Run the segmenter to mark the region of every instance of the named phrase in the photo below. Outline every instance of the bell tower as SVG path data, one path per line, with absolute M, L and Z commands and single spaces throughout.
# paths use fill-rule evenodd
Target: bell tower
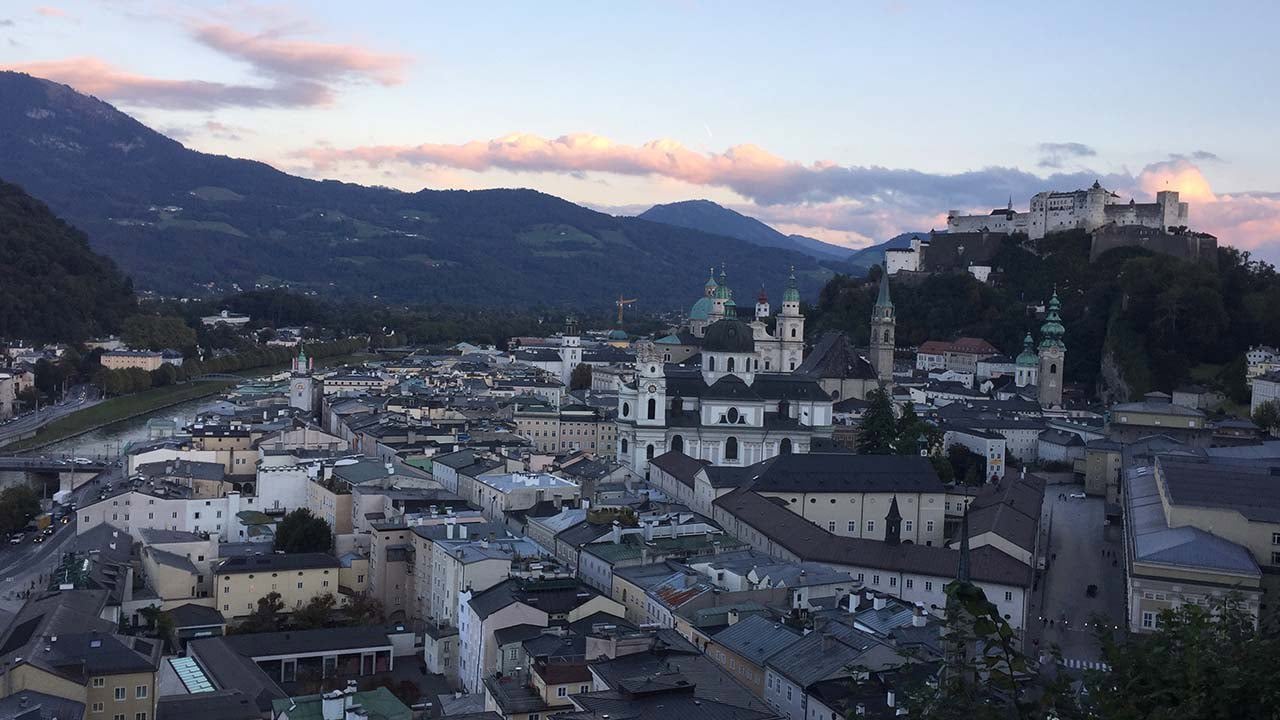
M 573 370 L 582 363 L 582 352 L 580 331 L 576 318 L 568 316 L 565 322 L 565 327 L 561 337 L 560 348 L 561 365 L 560 372 L 560 379 L 566 388 L 569 386 Z
M 800 308 L 800 297 L 793 265 L 790 270 L 787 288 L 784 293 L 782 307 L 777 323 L 777 335 L 781 348 L 781 359 L 779 371 L 788 372 L 794 371 L 803 362 L 804 350 L 804 317 Z
M 878 296 L 871 316 L 870 361 L 876 372 L 877 379 L 883 384 L 891 382 L 893 371 L 896 321 L 893 304 L 890 297 L 888 273 L 881 273 Z
M 298 356 L 292 361 L 289 383 L 289 390 L 290 406 L 308 413 L 315 412 L 317 386 L 313 374 L 313 361 L 308 357 L 300 344 Z
M 1065 345 L 1063 338 L 1065 331 L 1060 315 L 1060 302 L 1055 289 L 1049 303 L 1045 321 L 1041 328 L 1041 341 L 1039 347 L 1038 390 L 1038 399 L 1042 407 L 1062 406 Z

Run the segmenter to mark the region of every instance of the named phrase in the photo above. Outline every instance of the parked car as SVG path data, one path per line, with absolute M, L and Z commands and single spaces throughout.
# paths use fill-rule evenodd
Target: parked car
M 24 538 L 24 534 L 18 533 L 13 535 L 12 535 L 9 541 L 11 545 L 16 545 L 21 544 Z
M 1069 497 L 1073 499 L 1084 499 L 1087 497 L 1085 492 L 1074 492 L 1070 493 Z

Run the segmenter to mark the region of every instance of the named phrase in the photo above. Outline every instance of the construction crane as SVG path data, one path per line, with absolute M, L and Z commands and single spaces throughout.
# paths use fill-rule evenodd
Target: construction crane
M 627 299 L 620 293 L 619 296 L 615 303 L 618 312 L 617 323 L 619 328 L 621 328 L 623 323 L 623 316 L 624 308 L 629 305 L 635 303 L 638 299 Z

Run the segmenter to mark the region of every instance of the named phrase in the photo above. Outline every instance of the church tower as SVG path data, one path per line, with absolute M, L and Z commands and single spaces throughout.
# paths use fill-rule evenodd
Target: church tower
M 712 298 L 712 308 L 708 319 L 710 324 L 722 319 L 736 316 L 736 310 L 732 291 L 727 284 L 726 270 L 722 266 L 717 286 L 714 291 Z
M 755 320 L 762 322 L 766 322 L 770 314 L 770 307 L 768 297 L 764 288 L 761 287 L 755 308 Z
M 303 348 L 299 344 L 299 352 L 297 357 L 292 361 L 290 379 L 290 406 L 307 413 L 314 413 L 316 409 L 317 386 L 313 374 L 313 361 L 307 357 Z
M 891 500 L 891 505 L 885 519 L 885 543 L 891 545 L 898 545 L 901 541 L 901 537 L 902 517 L 896 496 Z
M 781 312 L 778 317 L 776 333 L 781 345 L 781 361 L 778 371 L 793 372 L 803 361 L 804 351 L 804 318 L 800 308 L 800 297 L 793 266 L 789 275 L 787 288 L 784 293 Z
M 895 340 L 895 324 L 894 307 L 890 298 L 888 273 L 882 273 L 880 281 L 878 296 L 874 306 L 871 320 L 870 361 L 876 372 L 877 378 L 882 384 L 892 382 Z
M 1038 388 L 1038 399 L 1042 407 L 1048 408 L 1062 405 L 1064 362 L 1065 356 L 1065 345 L 1063 341 L 1065 330 L 1060 317 L 1060 302 L 1055 289 L 1049 303 L 1045 321 L 1041 328 L 1041 341 L 1039 347 Z
M 571 376 L 573 371 L 582 361 L 582 355 L 581 338 L 578 324 L 574 316 L 567 316 L 565 326 L 561 337 L 560 346 L 560 356 L 561 360 L 560 373 L 560 379 L 567 389 L 570 384 Z

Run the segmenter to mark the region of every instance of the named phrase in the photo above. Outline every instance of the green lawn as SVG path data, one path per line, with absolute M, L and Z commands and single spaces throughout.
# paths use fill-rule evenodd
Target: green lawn
M 234 383 L 226 381 L 212 382 L 188 383 L 152 389 L 136 394 L 111 398 L 103 402 L 54 421 L 40 430 L 34 437 L 6 446 L 5 451 L 17 451 L 62 440 L 105 424 L 116 422 L 170 405 L 219 393 Z

